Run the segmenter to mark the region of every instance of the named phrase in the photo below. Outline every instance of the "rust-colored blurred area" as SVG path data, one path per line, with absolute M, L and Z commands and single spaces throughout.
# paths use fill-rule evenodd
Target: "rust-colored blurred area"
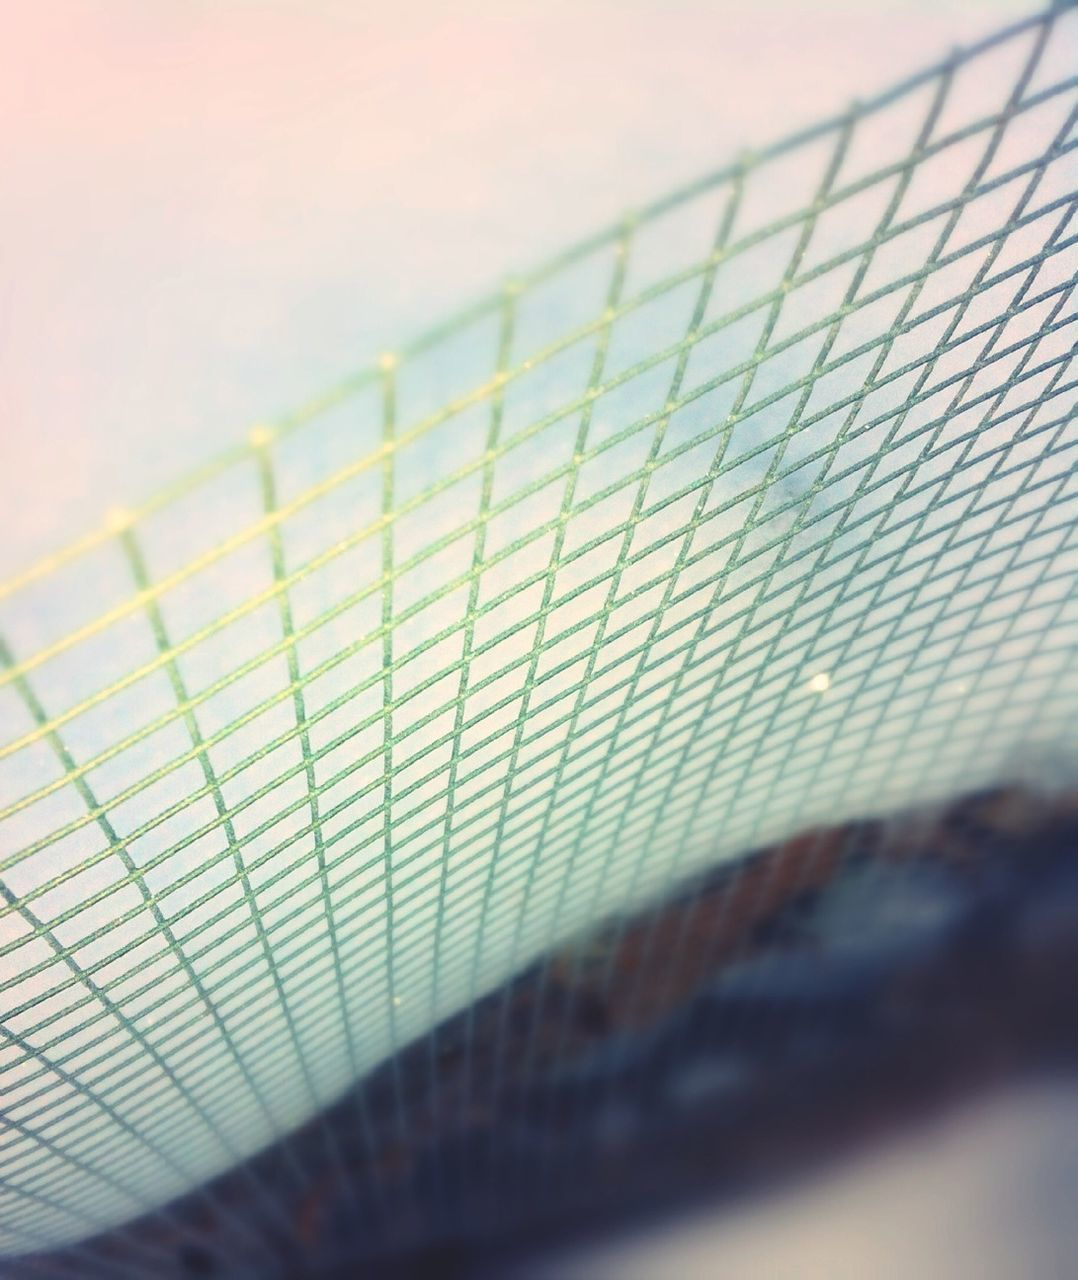
M 1073 1010 L 1078 989 L 1078 791 L 1047 793 L 1017 785 L 968 796 L 940 809 L 808 831 L 695 879 L 664 905 L 604 925 L 548 957 L 410 1047 L 288 1140 L 213 1183 L 211 1196 L 189 1201 L 90 1243 L 79 1257 L 99 1260 L 102 1274 L 128 1274 L 151 1244 L 179 1276 L 261 1275 L 258 1250 L 270 1243 L 283 1276 L 371 1276 L 468 1276 L 532 1250 L 704 1195 L 757 1188 L 899 1128 L 911 1118 L 1033 1070 L 1073 1070 L 1078 1046 Z M 19 1279 L 36 1274 L 33 1258 L 11 1271 Z M 267 1215 L 266 1200 L 290 1210 Z

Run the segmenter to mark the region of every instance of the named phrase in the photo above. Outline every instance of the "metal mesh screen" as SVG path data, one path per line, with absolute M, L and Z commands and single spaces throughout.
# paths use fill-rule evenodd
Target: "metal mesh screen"
M 948 796 L 1035 764 L 1073 761 L 1078 719 L 1073 331 L 1076 85 L 1074 12 L 1055 10 L 1005 31 L 826 123 L 754 154 L 592 237 L 229 452 L 161 495 L 1 588 L 0 909 L 0 1249 L 15 1254 L 73 1240 L 163 1204 L 289 1132 L 379 1063 L 585 925 L 662 895 L 690 873 L 806 826 Z

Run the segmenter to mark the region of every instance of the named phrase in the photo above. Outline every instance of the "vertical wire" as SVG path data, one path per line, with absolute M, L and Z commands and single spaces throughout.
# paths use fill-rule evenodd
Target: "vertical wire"
M 444 839 L 441 850 L 437 906 L 432 951 L 432 983 L 429 1016 L 433 1026 L 428 1038 L 430 1105 L 435 1128 L 441 1120 L 439 1085 L 439 999 L 447 891 L 462 737 L 480 585 L 483 567 L 496 461 L 504 410 L 503 382 L 498 381 L 491 395 L 491 407 L 482 474 L 478 524 L 475 532 L 461 661 L 455 707 L 448 780 Z M 506 287 L 500 318 L 495 377 L 500 381 L 508 365 L 513 342 L 516 313 L 520 289 L 514 281 Z M 436 1157 L 439 1191 L 444 1208 L 446 1195 L 444 1163 L 439 1152 Z M 470 1040 L 473 1029 L 474 1012 L 470 1012 L 465 1037 Z
M 327 865 L 314 760 L 311 747 L 303 679 L 300 669 L 291 602 L 286 585 L 287 573 L 280 524 L 275 522 L 269 526 L 268 537 L 282 633 L 287 643 L 286 657 L 304 771 L 321 896 L 330 948 L 340 1021 L 346 1050 L 350 1081 L 354 1083 L 361 1072 L 344 984 L 338 932 Z M 264 510 L 268 515 L 277 511 L 277 495 L 269 432 L 257 428 L 252 433 Z M 323 1121 L 321 1126 L 331 1158 L 355 1208 L 359 1206 L 338 1133 Z M 355 1100 L 365 1155 L 364 1173 L 369 1175 L 375 1144 L 363 1092 L 355 1090 Z
M 715 454 L 667 578 L 662 600 L 649 635 L 649 645 L 655 636 L 660 618 L 680 576 L 693 536 L 717 479 L 721 476 L 725 454 L 737 417 L 748 396 L 757 369 L 773 332 L 787 290 L 782 287 L 770 306 L 750 365 L 743 377 L 725 423 L 720 429 Z M 856 117 L 851 113 L 840 130 L 817 192 L 817 197 L 800 230 L 795 248 L 782 278 L 784 287 L 794 278 L 807 249 L 823 200 L 830 190 L 847 151 Z M 694 641 L 672 681 L 651 740 L 658 743 L 685 672 L 691 669 L 695 647 L 704 630 L 706 615 L 697 626 Z M 579 982 L 575 962 L 571 967 L 564 1012 L 559 1022 L 554 1051 L 555 1064 L 564 1055 L 569 1026 L 575 1012 Z M 607 845 L 596 882 L 596 893 L 602 892 L 610 863 L 618 846 L 630 809 L 624 806 Z M 600 774 L 591 794 L 593 799 L 598 795 L 612 763 L 623 717 L 618 718 Z M 633 884 L 641 877 L 650 839 L 643 839 L 629 879 Z M 717 606 L 725 582 L 735 566 L 729 565 L 712 590 L 711 607 Z M 648 754 L 644 753 L 632 790 L 640 787 L 648 768 Z M 622 705 L 625 712 L 633 703 L 640 670 L 639 663 L 636 676 Z M 604 995 L 614 974 L 608 964 L 600 988 Z M 586 832 L 590 808 L 579 826 L 580 833 Z M 585 916 L 592 918 L 596 915 L 594 899 Z M 549 1089 L 543 1101 L 544 1115 L 549 1109 Z M 625 921 L 614 929 L 615 946 Z M 715 682 L 716 695 L 721 684 L 721 675 Z M 655 808 L 656 817 L 661 814 L 662 804 Z M 682 752 L 681 764 L 687 756 Z
M 270 974 L 309 1096 L 316 1105 L 318 1100 L 299 1042 L 292 1013 L 265 926 L 234 829 L 232 818 L 190 701 L 185 681 L 174 653 L 159 602 L 148 591 L 150 575 L 132 525 L 125 524 L 120 528 L 119 537 L 136 585 L 142 596 L 155 643 L 162 657 L 171 688 L 198 759 L 205 780 L 210 789 L 219 824 L 222 828 L 265 963 Z M 219 1010 L 214 1019 L 225 1038 L 274 1136 L 280 1138 L 281 1132 L 275 1117 L 253 1080 L 249 1068 L 236 1048 Z M 309 1181 L 309 1173 L 299 1165 L 291 1148 L 285 1144 L 285 1159 L 300 1185 Z M 215 1006 L 207 996 L 206 1001 L 212 1017 Z
M 0 895 L 10 907 L 21 915 L 36 936 L 44 940 L 77 980 L 159 1069 L 163 1076 L 231 1159 L 238 1160 L 239 1154 L 224 1138 L 189 1089 L 176 1075 L 157 1048 L 122 1010 L 109 994 L 60 942 L 50 928 L 0 880 Z M 80 776 L 71 785 L 94 818 L 107 843 L 134 881 L 172 955 L 184 963 L 186 958 L 148 885 L 88 782 Z M 47 724 L 47 715 L 28 679 L 20 674 L 13 677 L 12 685 L 36 724 Z M 75 760 L 56 730 L 49 730 L 46 740 L 65 773 L 70 776 L 75 768 Z M 0 666 L 10 671 L 14 665 L 12 654 L 5 640 L 0 636 Z M 109 1107 L 108 1111 L 117 1124 L 146 1145 L 145 1135 L 139 1134 Z M 149 1144 L 163 1162 L 182 1176 L 187 1176 L 184 1170 L 161 1150 Z M 39 1052 L 27 1051 L 54 1072 L 63 1070 Z M 68 1079 L 73 1088 L 82 1093 L 76 1081 Z M 107 1105 L 88 1092 L 100 1106 Z
M 935 260 L 941 252 L 969 197 L 969 193 L 975 188 L 997 148 L 1007 121 L 1011 117 L 1006 113 L 998 125 L 973 176 L 967 184 L 963 194 L 965 198 L 952 213 L 948 221 L 948 225 L 937 240 L 931 260 Z M 1067 135 L 1074 117 L 1074 112 L 1066 124 L 1059 132 L 1048 152 L 1043 165 L 1034 172 L 1011 218 L 1019 216 L 1033 194 L 1042 176 L 1049 157 L 1056 153 Z M 951 80 L 953 68 L 947 68 L 941 80 L 941 84 L 935 101 L 915 146 L 915 156 L 927 142 L 929 133 L 942 107 L 943 99 Z M 1040 40 L 1036 43 L 1016 88 L 1009 98 L 1007 111 L 1012 111 L 1020 99 L 1022 90 L 1041 55 L 1048 32 L 1042 29 Z M 971 287 L 975 287 L 986 277 L 1002 248 L 1005 232 L 994 244 L 985 262 L 979 270 Z M 855 507 L 857 498 L 866 486 L 877 465 L 875 460 L 867 471 L 853 498 L 844 508 L 846 514 L 836 531 L 836 536 L 844 527 L 845 519 Z M 951 338 L 968 308 L 970 299 L 967 299 L 956 311 L 941 342 L 941 347 Z M 892 328 L 892 333 L 908 314 L 924 284 L 920 280 L 911 292 Z M 870 388 L 891 347 L 890 342 L 880 352 L 866 389 Z M 928 362 L 910 396 L 911 399 L 917 395 L 927 380 L 934 362 Z M 952 411 L 973 378 L 972 372 L 952 399 L 948 414 Z M 898 502 L 916 471 L 916 465 L 906 470 L 906 481 L 893 501 Z M 988 351 L 998 337 L 1006 318 L 1005 316 L 982 352 L 982 356 Z M 856 411 L 864 402 L 863 396 L 851 411 L 843 430 L 843 434 L 853 420 Z M 888 224 L 897 206 L 897 200 L 892 199 L 883 222 Z M 900 414 L 896 421 L 896 425 L 888 435 L 889 440 L 894 438 L 901 422 L 905 420 L 905 414 Z M 1060 235 L 1070 216 L 1069 210 L 1053 235 L 1053 240 Z M 854 288 L 859 284 L 865 273 L 868 264 L 864 260 L 855 280 Z M 863 558 L 871 544 L 866 538 L 858 564 Z M 766 729 L 760 731 L 758 745 L 767 739 Z M 796 412 L 798 418 L 804 407 L 805 400 L 803 396 Z M 943 427 L 942 420 L 931 439 L 937 439 Z M 1036 272 L 1035 268 L 1021 292 L 1028 288 Z M 862 616 L 869 616 L 873 605 L 870 601 Z M 807 581 L 796 603 L 800 603 L 808 586 Z M 1028 347 L 1023 361 L 1023 365 L 1032 353 L 1032 348 Z M 766 658 L 761 661 L 760 670 L 764 670 L 768 664 Z M 922 451 L 922 457 L 932 445 L 928 441 Z M 821 631 L 826 630 L 826 622 L 820 627 Z M 905 188 L 905 181 L 896 195 Z M 858 570 L 855 565 L 850 576 Z M 838 443 L 831 457 L 837 453 Z M 1056 312 L 1062 304 L 1062 298 Z M 807 510 L 807 504 L 801 511 Z M 911 171 L 907 168 L 906 175 Z M 835 608 L 839 607 L 836 600 Z M 922 521 L 927 518 L 927 512 Z
M 731 555 L 731 572 L 740 562 L 742 552 L 749 535 L 757 526 L 760 509 L 773 484 L 787 445 L 796 430 L 821 370 L 846 318 L 848 305 L 854 300 L 871 264 L 883 236 L 889 228 L 912 178 L 915 168 L 941 112 L 953 79 L 953 66 L 948 66 L 941 75 L 931 103 L 910 155 L 898 176 L 895 187 L 885 209 L 865 247 L 839 308 L 827 330 L 804 387 L 783 433 Z M 639 970 L 642 980 L 650 962 L 654 937 L 651 933 L 645 940 L 644 960 Z M 638 981 L 629 999 L 629 1016 L 631 1020 L 642 981 Z M 769 666 L 769 656 L 760 658 L 758 669 L 759 677 Z M 757 595 L 758 604 L 763 602 L 767 590 L 762 586 Z M 755 607 L 748 616 L 743 631 L 747 630 L 756 611 Z M 759 730 L 758 742 L 767 741 L 767 730 Z M 686 914 L 686 923 L 691 923 L 691 907 Z M 787 617 L 796 610 L 796 604 L 787 611 Z M 654 834 L 653 830 L 646 839 L 649 844 Z M 797 597 L 797 605 L 804 596 L 804 591 Z M 744 701 L 750 701 L 751 691 Z M 675 955 L 680 950 L 675 943 Z
M 381 602 L 382 643 L 383 819 L 385 927 L 385 971 L 394 1112 L 393 1121 L 399 1139 L 407 1139 L 409 1126 L 398 1059 L 400 1044 L 396 1012 L 402 999 L 396 988 L 395 967 L 395 912 L 393 878 L 393 737 L 392 718 L 393 696 L 393 588 L 395 571 L 393 530 L 396 417 L 396 356 L 386 353 L 380 363 L 382 374 L 381 557 L 382 579 Z
M 513 932 L 514 939 L 519 942 L 548 827 L 557 805 L 561 780 L 590 683 L 623 576 L 633 537 L 672 413 L 664 412 L 657 421 L 647 460 L 639 475 L 631 512 L 615 556 L 615 563 L 603 604 L 597 630 L 580 683 L 550 789 L 549 797 L 535 842 L 536 852 L 528 865 Z M 734 179 L 717 225 L 711 252 L 701 279 L 685 338 L 695 334 L 703 320 L 741 199 L 745 174 L 740 171 Z M 490 1090 L 495 1103 L 501 1093 L 509 1002 L 508 991 L 500 1001 L 493 1059 L 495 1072 Z M 666 399 L 667 409 L 679 396 L 692 347 L 683 345 L 676 362 Z M 535 1015 L 531 1031 L 532 1039 L 538 1031 L 546 1004 L 550 965 L 541 965 L 535 996 Z M 578 847 L 573 846 L 561 883 L 562 894 L 572 878 Z M 513 971 L 517 964 L 517 949 L 515 945 L 508 966 Z M 560 898 L 554 909 L 554 920 L 560 916 Z
M 516 724 L 503 794 L 490 844 L 490 862 L 484 885 L 471 973 L 472 990 L 470 998 L 474 1003 L 483 949 L 487 912 L 493 889 L 500 845 L 510 808 L 515 772 L 544 638 L 548 612 L 582 458 L 591 422 L 596 391 L 605 365 L 614 310 L 620 299 L 624 283 L 629 250 L 635 225 L 632 220 L 627 220 L 621 238 L 615 247 L 613 268 L 608 286 L 603 326 L 598 336 L 589 378 L 585 404 L 582 410 L 574 445 L 573 464 L 566 481 L 549 563 L 544 579 L 541 612 L 524 681 L 521 705 Z M 474 1047 L 470 1037 L 466 1045 L 462 1090 L 466 1100 L 473 1097 L 472 1062 Z

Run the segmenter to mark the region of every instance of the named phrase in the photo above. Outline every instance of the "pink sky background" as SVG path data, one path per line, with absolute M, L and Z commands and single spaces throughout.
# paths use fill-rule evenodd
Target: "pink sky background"
M 0 577 L 98 525 L 107 507 L 136 501 L 239 437 L 252 423 L 277 415 L 525 264 L 664 190 L 871 91 L 1032 7 L 1007 0 L 817 0 L 806 2 L 551 0 L 461 6 L 266 0 L 137 3 L 133 0 L 39 0 L 9 13 L 0 58 L 0 153 L 6 192 L 0 207 L 0 501 L 6 516 Z

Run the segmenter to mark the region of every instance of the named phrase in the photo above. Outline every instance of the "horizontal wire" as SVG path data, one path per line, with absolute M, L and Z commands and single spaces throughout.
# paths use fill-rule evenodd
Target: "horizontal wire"
M 183 703 L 78 766 L 70 778 L 58 779 L 11 803 L 0 811 L 1 820 L 56 791 L 182 716 L 186 710 L 200 704 L 300 640 L 312 634 L 348 608 L 377 592 L 381 580 L 376 580 L 360 591 L 349 596 L 301 628 L 297 628 L 291 641 L 281 640 L 217 680 Z M 120 686 L 112 686 L 0 749 L 0 758 L 12 754 L 114 694 Z M 174 647 L 169 653 L 178 655 L 222 629 L 244 613 L 272 598 L 277 592 L 276 586 Z M 597 456 L 652 424 L 665 413 L 675 411 L 702 394 L 699 389 L 670 408 L 648 415 L 609 437 L 590 456 Z M 983 281 L 973 293 L 984 292 L 1035 263 L 1073 246 L 1078 237 L 1070 237 L 1053 247 Z M 396 572 L 400 575 L 435 555 L 458 538 L 474 530 L 478 521 L 471 521 L 451 531 L 401 565 Z M 288 686 L 206 740 L 207 745 L 214 745 L 269 707 L 289 696 L 292 687 Z M 541 477 L 490 511 L 490 518 L 510 509 L 525 497 L 541 489 L 564 473 L 564 467 Z M 315 559 L 314 569 L 378 532 L 378 524 L 361 530 Z M 820 369 L 813 377 L 814 382 L 886 341 L 886 336 L 861 345 Z M 555 527 L 558 521 L 549 521 L 509 545 L 496 556 L 498 563 Z M 909 321 L 901 332 L 906 332 L 974 295 L 967 291 Z M 422 611 L 447 591 L 464 584 L 468 577 L 463 575 L 448 587 L 423 598 L 396 618 L 397 623 Z M 766 404 L 752 406 L 741 415 L 744 419 L 801 388 L 805 379 L 779 389 L 768 398 Z M 315 679 L 362 647 L 358 644 L 334 656 L 307 674 L 307 682 Z M 197 755 L 191 751 L 141 780 L 139 787 L 146 786 Z M 933 357 L 927 356 L 909 363 L 878 381 L 873 391 L 902 376 Z M 597 505 L 616 490 L 617 485 L 607 487 L 573 510 L 575 516 Z M 835 402 L 825 410 L 802 421 L 801 428 L 805 429 L 835 410 L 857 399 L 856 393 L 845 401 Z M 126 687 L 165 663 L 163 657 L 144 665 L 137 673 L 124 679 L 121 687 Z M 693 449 L 705 437 L 701 433 L 664 457 L 664 464 Z M 705 386 L 703 394 L 747 369 L 753 362 L 745 362 Z M 1074 203 L 1074 196 L 1051 204 L 1029 216 L 1032 221 L 1059 207 Z M 950 346 L 958 346 L 996 321 L 989 321 L 953 339 Z M 1037 296 L 1015 310 L 1014 315 L 1035 306 L 1065 286 L 1058 286 L 1056 290 Z M 507 590 L 484 608 L 489 611 L 515 592 Z M 989 236 L 960 252 L 964 254 L 992 241 L 994 237 Z M 281 581 L 287 586 L 294 585 L 301 575 L 301 570 Z M 397 661 L 402 664 L 416 656 L 422 650 L 413 650 Z M 527 428 L 528 437 L 549 424 L 546 419 L 539 426 Z M 825 447 L 810 459 L 803 460 L 800 467 L 828 452 Z M 833 320 L 833 316 L 811 328 L 814 333 Z M 785 479 L 794 469 L 779 474 L 778 480 Z M 940 259 L 940 270 L 953 259 Z M 792 342 L 802 341 L 803 334 L 795 334 Z M 905 287 L 911 278 L 902 280 L 897 287 Z M 623 486 L 635 477 L 630 477 L 618 483 Z M 649 509 L 640 516 L 645 518 L 653 512 Z M 577 555 L 592 549 L 590 544 Z M 739 457 L 738 462 L 745 460 L 750 454 Z M 487 564 L 496 562 L 493 555 Z M 769 446 L 760 445 L 758 452 Z
M 371 862 L 354 869 L 353 876 L 358 875 L 372 866 L 377 864 L 378 859 L 375 859 Z M 207 926 L 222 918 L 230 911 L 235 909 L 235 904 L 233 904 L 228 907 L 217 917 L 213 920 L 205 922 Z M 213 891 L 197 902 L 191 905 L 191 910 L 192 910 L 208 901 L 214 896 Z M 346 858 L 352 858 L 359 849 L 363 846 L 356 846 L 349 850 L 347 854 L 337 861 L 342 861 Z M 107 959 L 102 963 L 108 963 L 112 960 L 123 955 L 125 948 L 115 953 L 115 955 Z M 1038 487 L 1056 482 L 1056 477 L 1050 477 L 1048 480 L 1039 482 Z M 970 538 L 966 541 L 977 541 L 982 539 L 983 535 L 979 534 L 975 534 L 970 536 Z M 154 936 L 154 931 L 150 932 L 142 937 L 139 942 L 146 940 Z M 1022 464 L 1014 470 L 1020 470 L 1034 464 L 1026 462 Z M 272 850 L 259 861 L 263 861 L 274 855 L 276 851 Z M 904 589 L 899 591 L 896 598 L 901 598 L 904 595 L 908 592 Z M 274 880 L 279 879 L 284 875 L 288 873 L 287 870 L 281 872 L 278 876 L 274 877 Z M 662 661 L 665 662 L 673 655 L 668 654 L 663 656 Z M 950 501 L 958 501 L 964 495 L 960 494 L 953 499 L 948 500 Z M 423 852 L 427 852 L 429 850 L 425 849 L 419 851 L 418 854 L 414 855 L 416 857 L 421 856 Z M 21 1008 L 31 1008 L 34 1002 L 32 1001 Z M 885 559 L 893 559 L 893 553 L 886 555 Z M 978 487 L 974 486 L 969 492 L 975 493 Z M 998 504 L 992 504 L 995 505 L 1000 505 L 1007 500 L 1002 498 Z M 473 799 L 465 802 L 465 804 L 474 803 L 475 798 L 471 798 Z M 616 661 L 620 663 L 624 661 L 625 657 L 623 656 Z M 217 945 L 219 940 L 215 940 L 215 942 L 209 945 L 211 947 Z M 100 932 L 107 932 L 113 926 L 107 926 L 106 929 Z M 342 837 L 348 832 L 343 832 L 338 834 Z M 1059 527 L 1063 528 L 1069 527 L 1065 524 Z M 72 985 L 71 983 L 65 983 L 66 987 Z M 678 624 L 679 627 L 684 625 L 684 622 Z M 731 619 L 725 619 L 724 623 L 729 621 Z M 1068 421 L 1069 417 L 1062 420 L 1064 421 Z M 960 521 L 962 517 L 957 517 L 958 521 Z M 335 863 L 331 863 L 330 866 L 336 865 Z M 916 568 L 916 562 L 912 567 Z M 47 1024 L 39 1024 L 39 1026 L 43 1026 Z M 131 946 L 138 945 L 138 943 L 135 943 Z M 935 601 L 930 601 L 929 603 L 935 603 Z M 740 615 L 734 615 L 735 618 Z M 627 656 L 632 656 L 632 654 L 628 654 Z M 166 1000 L 171 997 L 165 997 Z M 1024 516 L 1017 519 L 1025 518 Z M 194 953 L 197 955 L 202 953 Z M 869 588 L 865 588 L 866 591 Z M 616 689 L 612 692 L 616 692 Z M 544 730 L 545 733 L 548 730 Z
M 111 849 L 107 847 L 96 854 L 92 855 L 86 859 L 78 866 L 66 869 L 50 879 L 29 894 L 25 900 L 29 901 L 50 889 L 57 887 L 82 870 L 97 863 L 110 855 Z M 216 828 L 222 825 L 222 819 L 218 817 L 205 825 L 175 845 L 163 854 L 154 856 L 143 863 L 140 869 L 142 872 L 151 869 L 167 857 L 172 855 L 196 840 L 201 838 Z M 268 793 L 281 782 L 301 771 L 302 764 L 292 767 L 284 773 L 246 797 L 229 811 L 229 815 L 233 816 Z M 521 665 L 525 658 L 517 658 L 500 670 L 472 687 L 472 694 L 487 685 L 495 682 L 510 671 Z M 253 839 L 296 808 L 301 807 L 301 802 L 297 801 L 291 806 L 257 828 L 241 841 L 241 845 Z M 453 703 L 449 703 L 424 716 L 400 736 L 406 736 L 412 733 L 417 732 L 444 712 Z M 315 760 L 327 754 L 341 744 L 344 738 L 338 738 L 333 740 L 315 754 Z M 85 905 L 91 905 L 101 897 L 106 896 L 128 882 L 127 878 L 113 885 L 96 897 L 88 900 Z M 1024 377 L 1031 377 L 1059 363 L 1058 359 L 1045 366 L 1039 366 L 1025 374 Z M 910 439 L 930 431 L 939 421 L 926 424 L 910 435 Z M 612 570 L 608 570 L 587 583 L 583 589 L 587 589 L 608 577 Z M 972 405 L 989 398 L 998 393 L 998 388 L 994 388 L 974 401 Z M 361 688 L 349 692 L 340 699 L 341 705 L 363 690 Z M 356 767 L 360 767 L 364 764 L 368 763 L 379 753 L 376 749 L 374 752 L 363 758 Z M 142 829 L 137 830 L 126 838 L 127 843 L 144 833 Z M 684 530 L 676 530 L 662 541 L 668 541 L 681 535 Z M 322 785 L 321 790 L 327 789 L 336 782 L 341 780 L 339 776 Z M 0 945 L 0 956 L 12 949 L 12 944 Z M 586 619 L 574 625 L 570 630 L 576 630 L 585 625 L 591 619 Z M 830 515 L 830 510 L 825 510 L 819 514 L 818 521 L 824 520 Z M 442 678 L 448 672 L 454 670 L 456 666 L 450 666 L 436 678 Z M 433 749 L 437 746 L 442 744 L 442 739 L 433 744 L 428 744 L 428 749 Z M 40 847 L 47 847 L 53 837 L 41 842 Z M 650 583 L 639 589 L 637 595 L 655 583 Z M 411 758 L 403 762 L 401 767 L 405 768 L 412 762 Z M 484 714 L 489 714 L 498 708 L 497 704 L 494 708 L 488 708 Z M 850 469 L 850 474 L 854 473 L 860 468 L 860 464 Z M 318 712 L 310 717 L 310 722 L 315 722 Z M 648 547 L 646 554 L 651 554 L 655 547 Z M 548 679 L 558 672 L 554 671 L 543 678 Z M 555 639 L 559 640 L 567 633 L 560 633 Z M 375 723 L 372 719 L 363 723 L 369 725 Z M 222 780 L 231 775 L 223 772 Z M 781 536 L 776 542 L 769 545 L 775 545 L 782 540 Z M 738 501 L 743 500 L 745 495 L 739 495 Z M 879 481 L 879 487 L 888 481 Z M 953 447 L 954 442 L 950 442 L 947 447 Z M 838 480 L 842 475 L 832 478 Z M 709 551 L 713 552 L 716 548 L 712 547 Z M 156 825 L 156 820 L 149 825 Z M 500 705 L 505 705 L 506 700 L 503 701 Z M 0 910 L 0 918 L 4 912 Z M 696 486 L 689 486 L 690 490 Z M 247 768 L 247 763 L 242 766 Z
M 644 206 L 635 215 L 637 222 L 648 222 L 709 189 L 732 180 L 842 127 L 852 112 L 848 110 L 759 149 L 744 154 L 741 159 Z M 853 112 L 862 119 L 884 108 L 942 74 L 951 72 L 987 51 L 1040 26 L 1051 26 L 1059 14 L 1049 11 L 1024 18 L 980 41 L 956 49 L 945 59 L 856 104 Z M 139 521 L 252 455 L 249 446 L 234 446 L 139 507 L 133 514 Z M 0 585 L 1 600 L 109 540 L 114 534 L 107 526 L 50 555 Z M 482 315 L 500 306 L 504 291 L 498 290 L 457 312 L 401 348 L 404 355 L 418 354 Z M 546 263 L 518 277 L 527 289 L 621 235 L 623 219 L 552 257 Z M 283 430 L 290 430 L 345 399 L 358 387 L 378 380 L 378 370 L 370 367 L 348 377 L 336 388 L 320 396 L 284 420 Z
M 357 475 L 381 464 L 387 453 L 398 451 L 475 404 L 481 403 L 572 346 L 599 332 L 607 320 L 601 319 L 584 324 L 517 365 L 504 370 L 401 432 L 400 436 L 316 483 L 292 500 L 226 538 L 199 557 L 51 645 L 21 660 L 14 671 L 22 675 L 116 622 L 140 610 L 143 600 L 158 598 L 266 532 Z M 665 279 L 611 309 L 611 320 L 618 320 L 682 284 L 691 281 L 716 263 L 730 261 L 776 234 L 799 225 L 806 219 L 880 182 L 880 174 L 872 174 L 822 202 L 818 211 L 815 204 L 734 242 L 705 261 Z M 1050 163 L 1078 147 L 1078 139 L 981 184 L 969 192 L 923 211 L 914 217 L 894 224 L 882 237 L 836 255 L 792 280 L 787 292 L 792 292 L 858 256 L 870 243 L 876 248 L 957 207 L 965 206 L 1022 175 Z M 774 291 L 705 326 L 686 345 L 705 339 L 730 319 L 739 319 L 774 300 Z M 1031 98 L 1021 109 L 1028 109 L 1077 85 L 1078 76 Z M 245 449 L 244 460 L 255 461 L 268 442 L 260 431 Z M 1003 117 L 999 114 L 985 118 L 959 135 L 985 130 Z M 445 480 L 417 497 L 409 507 L 423 503 L 451 482 Z M 887 178 L 898 174 L 912 162 L 907 160 L 881 171 Z M 951 139 L 927 148 L 915 163 L 928 158 Z M 583 405 L 583 399 L 559 410 L 560 417 Z M 124 527 L 137 523 L 140 516 L 126 511 Z M 878 299 L 875 293 L 857 302 L 851 311 Z M 601 384 L 598 395 L 621 382 Z M 0 687 L 12 677 L 7 673 L 0 673 Z M 998 233 L 985 238 L 985 244 L 997 238 Z M 115 538 L 115 527 L 105 533 Z M 6 594 L 0 585 L 0 600 Z

